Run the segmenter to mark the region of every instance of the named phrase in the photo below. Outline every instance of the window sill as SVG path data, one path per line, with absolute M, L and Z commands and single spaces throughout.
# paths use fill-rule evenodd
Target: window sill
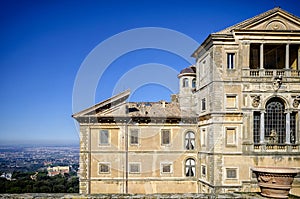
M 226 144 L 226 147 L 230 148 L 234 148 L 237 147 L 237 144 Z
M 112 145 L 108 144 L 99 144 L 98 147 L 110 147 Z
M 168 148 L 166 147 L 171 147 L 171 144 L 161 144 L 161 147 Z
M 173 173 L 174 172 L 168 172 L 170 173 L 165 172 L 161 172 L 160 175 L 163 176 L 167 176 L 171 177 Z

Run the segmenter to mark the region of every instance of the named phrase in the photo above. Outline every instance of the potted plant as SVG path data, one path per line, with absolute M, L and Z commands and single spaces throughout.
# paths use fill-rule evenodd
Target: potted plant
M 288 198 L 288 195 L 295 176 L 300 172 L 299 170 L 295 168 L 281 167 L 255 167 L 250 169 L 252 169 L 252 170 L 256 175 L 258 182 L 258 184 L 261 190 L 261 193 L 263 196 L 277 198 Z

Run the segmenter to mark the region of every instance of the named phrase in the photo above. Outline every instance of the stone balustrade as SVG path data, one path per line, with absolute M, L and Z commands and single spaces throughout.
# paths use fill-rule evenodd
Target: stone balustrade
M 298 149 L 300 149 L 299 145 L 294 144 L 292 145 L 288 145 L 266 144 L 255 144 L 254 147 L 254 152 L 299 152 L 300 150 Z
M 300 70 L 296 70 L 280 69 L 244 69 L 242 73 L 243 75 L 243 77 L 274 77 L 278 76 L 287 77 L 300 77 Z

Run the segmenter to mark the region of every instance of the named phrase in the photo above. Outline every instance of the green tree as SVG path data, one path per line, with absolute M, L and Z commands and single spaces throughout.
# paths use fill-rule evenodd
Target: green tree
M 3 178 L 0 178 L 0 193 L 6 193 L 6 182 L 7 180 Z
M 51 193 L 51 191 L 50 187 L 49 187 L 45 185 L 44 185 L 40 187 L 39 192 L 44 193 Z
M 53 192 L 56 193 L 65 193 L 66 192 L 65 187 L 64 185 L 58 184 L 59 185 L 54 185 L 53 188 Z

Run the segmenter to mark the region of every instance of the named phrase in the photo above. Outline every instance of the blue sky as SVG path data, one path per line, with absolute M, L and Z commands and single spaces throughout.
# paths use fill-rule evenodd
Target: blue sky
M 93 49 L 100 43 L 117 34 L 128 30 L 145 27 L 155 27 L 166 28 L 180 32 L 201 43 L 211 32 L 215 32 L 246 19 L 271 9 L 275 6 L 274 0 L 264 0 L 198 1 L 154 0 L 150 1 L 138 0 L 125 1 L 108 0 L 88 1 L 64 0 L 23 1 L 23 0 L 0 1 L 0 23 L 1 27 L 0 36 L 1 41 L 0 50 L 0 83 L 1 107 L 0 144 L 26 143 L 78 143 L 78 133 L 74 125 L 72 105 L 72 98 L 73 88 L 77 73 L 82 63 Z M 131 69 L 142 64 L 153 63 L 159 63 L 170 67 L 177 71 L 189 65 L 187 61 L 169 52 L 155 49 L 144 49 L 131 52 L 121 56 L 112 63 L 102 75 L 95 94 L 95 102 L 101 101 L 111 96 L 116 82 Z M 156 101 L 162 99 L 168 100 L 172 90 L 160 85 L 152 84 L 142 85 L 130 98 L 131 101 Z M 276 5 L 300 17 L 300 0 L 276 0 Z M 158 70 L 157 76 L 164 76 Z

